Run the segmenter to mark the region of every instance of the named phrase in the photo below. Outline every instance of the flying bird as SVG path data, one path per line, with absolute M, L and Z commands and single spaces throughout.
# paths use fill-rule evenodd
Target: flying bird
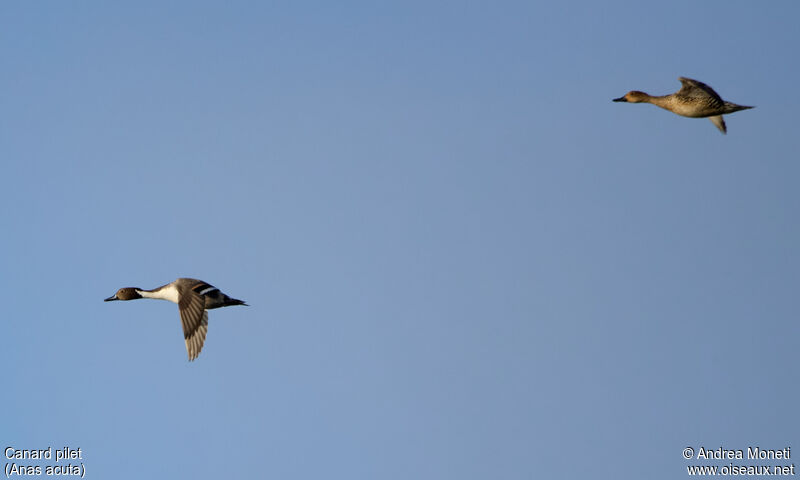
M 658 96 L 652 96 L 640 91 L 631 91 L 619 98 L 613 99 L 614 102 L 644 103 L 650 103 L 679 115 L 692 118 L 709 118 L 714 125 L 725 135 L 727 129 L 722 115 L 736 112 L 741 110 L 755 108 L 751 106 L 744 106 L 725 101 L 709 86 L 699 81 L 683 77 L 678 77 L 682 85 L 680 90 L 670 95 Z
M 225 294 L 215 287 L 203 281 L 189 278 L 179 278 L 173 282 L 151 290 L 145 290 L 133 287 L 120 288 L 115 294 L 103 301 L 130 300 L 145 298 L 162 299 L 178 304 L 189 361 L 193 361 L 200 354 L 206 337 L 208 326 L 208 314 L 207 310 L 217 308 L 236 305 L 247 305 L 244 301 L 232 298 Z

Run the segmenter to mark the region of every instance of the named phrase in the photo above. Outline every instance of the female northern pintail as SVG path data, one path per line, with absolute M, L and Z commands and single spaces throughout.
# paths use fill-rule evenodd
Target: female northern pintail
M 189 278 L 179 278 L 173 282 L 151 290 L 144 290 L 132 287 L 121 288 L 115 294 L 103 301 L 126 300 L 145 298 L 163 299 L 178 304 L 189 361 L 196 359 L 202 349 L 207 332 L 208 324 L 208 309 L 237 305 L 248 305 L 243 301 L 231 298 L 213 286 L 203 281 Z
M 614 99 L 613 102 L 650 103 L 682 116 L 694 118 L 709 118 L 714 125 L 725 135 L 727 129 L 722 115 L 746 109 L 755 108 L 750 106 L 744 106 L 725 101 L 709 86 L 701 82 L 683 77 L 678 77 L 682 85 L 680 90 L 670 95 L 658 96 L 652 96 L 640 91 L 631 91 L 622 97 Z

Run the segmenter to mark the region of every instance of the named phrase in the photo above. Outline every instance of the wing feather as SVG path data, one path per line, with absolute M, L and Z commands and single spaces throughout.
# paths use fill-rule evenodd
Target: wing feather
M 727 131 L 725 122 L 722 115 L 718 115 L 714 116 L 708 117 L 711 122 L 725 135 Z
M 721 107 L 724 103 L 720 96 L 709 86 L 702 82 L 684 77 L 679 77 L 679 81 L 682 83 L 682 87 L 677 93 L 678 96 L 682 96 L 690 98 L 704 98 L 711 104 Z
M 193 292 L 186 292 L 181 298 L 179 305 L 179 309 L 181 320 L 188 356 L 190 361 L 196 359 L 203 347 L 207 332 L 208 324 L 208 315 L 205 309 L 205 300 L 203 296 Z

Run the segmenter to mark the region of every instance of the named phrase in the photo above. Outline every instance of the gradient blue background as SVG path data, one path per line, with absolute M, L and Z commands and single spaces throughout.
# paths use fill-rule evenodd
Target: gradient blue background
M 1 444 L 18 448 L 82 447 L 88 478 L 461 479 L 685 478 L 684 446 L 798 448 L 798 273 L 800 269 L 798 99 L 798 2 L 573 2 L 418 2 L 134 2 L 3 2 L 0 8 L 0 156 L 2 335 Z M 188 363 L 176 305 L 157 301 L 103 303 L 121 286 L 153 288 L 181 276 L 199 277 L 252 305 L 211 311 L 207 345 L 196 362 Z M 685 119 L 651 106 L 611 103 L 632 88 L 665 95 L 678 89 L 678 75 L 708 82 L 724 99 L 758 108 L 728 116 L 726 137 L 706 119 Z

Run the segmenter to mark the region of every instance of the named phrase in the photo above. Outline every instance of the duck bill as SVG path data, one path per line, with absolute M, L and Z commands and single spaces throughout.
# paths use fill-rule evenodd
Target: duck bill
M 116 294 L 112 296 L 105 299 L 104 298 L 104 302 L 119 300 L 116 296 Z
M 612 99 L 613 102 L 627 102 L 625 96 L 623 96 L 618 98 Z

